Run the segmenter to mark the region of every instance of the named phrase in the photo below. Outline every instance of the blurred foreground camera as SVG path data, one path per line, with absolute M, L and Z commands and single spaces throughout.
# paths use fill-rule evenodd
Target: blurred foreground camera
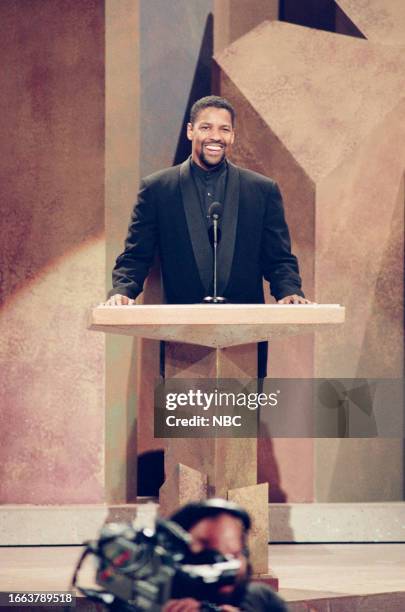
M 240 561 L 223 555 L 219 551 L 207 549 L 195 554 L 191 549 L 191 537 L 184 529 L 174 522 L 163 520 L 157 520 L 152 528 L 148 527 L 138 529 L 129 524 L 108 524 L 102 529 L 98 540 L 88 542 L 73 576 L 72 585 L 93 601 L 101 602 L 110 610 L 159 612 L 169 599 L 192 597 L 201 602 L 201 611 L 218 610 L 219 595 L 218 591 L 222 586 L 234 584 L 241 565 Z M 90 555 L 96 562 L 95 581 L 100 589 L 87 588 L 78 584 L 80 571 L 84 561 Z

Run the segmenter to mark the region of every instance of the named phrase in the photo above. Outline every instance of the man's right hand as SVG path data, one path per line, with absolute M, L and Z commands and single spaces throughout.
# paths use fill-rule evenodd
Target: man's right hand
M 115 294 L 112 296 L 104 303 L 101 305 L 110 306 L 135 305 L 135 300 L 124 295 L 119 294 Z

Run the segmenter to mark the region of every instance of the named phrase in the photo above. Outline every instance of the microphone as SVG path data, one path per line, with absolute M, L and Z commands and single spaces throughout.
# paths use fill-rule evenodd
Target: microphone
M 208 218 L 212 219 L 213 225 L 213 237 L 214 259 L 213 272 L 214 288 L 213 286 L 214 292 L 213 296 L 208 296 L 204 298 L 203 303 L 210 303 L 221 304 L 226 302 L 226 299 L 217 295 L 217 248 L 219 240 L 218 239 L 218 222 L 222 216 L 223 212 L 223 206 L 220 202 L 216 201 L 209 206 L 208 211 Z
M 212 247 L 214 247 L 215 238 L 214 233 L 217 232 L 216 237 L 216 241 L 218 245 L 221 240 L 221 230 L 218 225 L 223 213 L 223 207 L 221 203 L 216 201 L 209 206 L 208 211 L 207 218 L 211 220 L 211 223 L 208 229 L 208 233 L 210 242 Z
M 208 211 L 208 218 L 219 221 L 218 220 L 222 217 L 223 210 L 223 206 L 220 202 L 216 201 L 209 206 Z

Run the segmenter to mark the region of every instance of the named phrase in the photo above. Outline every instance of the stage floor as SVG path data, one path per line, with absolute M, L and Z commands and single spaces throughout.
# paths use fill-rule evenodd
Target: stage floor
M 281 596 L 289 602 L 315 600 L 313 599 L 405 592 L 405 544 L 281 544 L 269 546 L 270 566 L 279 579 Z M 81 552 L 81 547 L 67 546 L 36 546 L 31 547 L 0 547 L 0 591 L 31 590 L 67 590 L 74 566 Z M 83 575 L 91 578 L 94 569 L 87 567 Z
M 349 595 L 361 595 L 405 591 L 405 544 L 302 544 L 270 545 L 269 550 L 270 565 L 279 579 L 280 593 L 287 601 L 306 600 L 310 598 L 333 597 Z

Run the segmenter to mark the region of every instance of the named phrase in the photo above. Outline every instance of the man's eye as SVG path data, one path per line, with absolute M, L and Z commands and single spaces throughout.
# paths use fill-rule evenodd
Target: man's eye
M 204 130 L 208 130 L 209 128 L 209 126 L 201 126 L 200 130 L 201 129 Z

